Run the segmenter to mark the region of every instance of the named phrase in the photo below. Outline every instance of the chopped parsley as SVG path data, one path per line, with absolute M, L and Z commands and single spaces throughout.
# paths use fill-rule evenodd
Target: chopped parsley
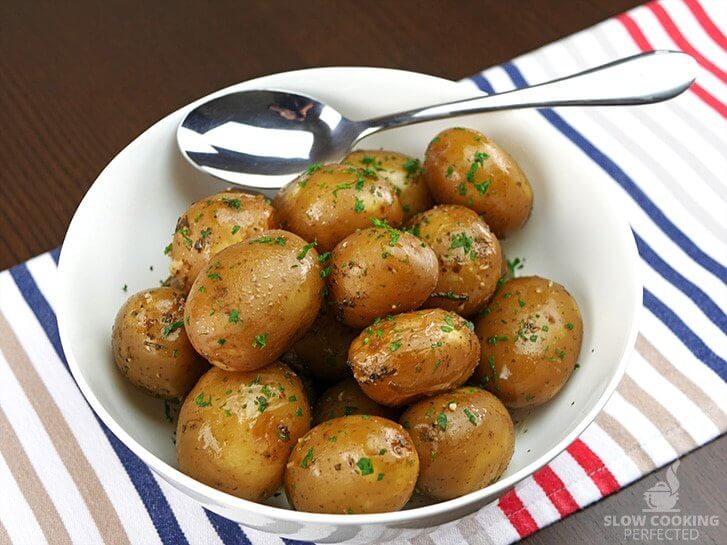
M 217 341 L 217 342 L 220 346 L 224 346 L 225 342 L 226 344 L 226 339 L 224 338 L 219 338 Z
M 306 174 L 310 175 L 311 174 L 323 168 L 323 165 L 319 163 L 315 163 L 311 165 L 306 169 Z
M 417 174 L 421 171 L 421 164 L 419 159 L 410 158 L 404 162 L 403 167 L 406 171 L 409 177 L 415 176 Z
M 361 457 L 356 464 L 360 471 L 362 476 L 364 476 L 374 473 L 373 466 L 369 458 Z
M 572 330 L 574 328 L 574 324 L 570 323 L 568 323 L 564 326 L 569 330 Z
M 383 480 L 385 474 L 383 473 L 379 473 L 377 476 L 377 481 L 379 481 Z
M 477 419 L 476 417 L 469 409 L 465 408 L 463 412 L 467 417 L 470 422 L 474 425 L 477 425 Z
M 300 260 L 304 259 L 310 250 L 316 246 L 317 246 L 317 242 L 315 239 L 314 241 L 305 245 L 297 256 L 297 259 Z
M 309 448 L 306 454 L 300 464 L 301 469 L 302 468 L 307 469 L 311 461 L 313 461 L 314 450 L 311 446 L 311 448 Z
M 170 243 L 165 247 L 164 251 L 164 255 L 168 255 L 171 254 L 172 248 L 172 243 Z
M 169 335 L 174 331 L 184 326 L 184 322 L 182 321 L 176 321 L 166 327 L 163 332 L 163 337 L 167 337 Z
M 360 213 L 364 211 L 365 210 L 365 206 L 363 200 L 362 200 L 357 196 L 355 196 L 355 202 L 354 209 L 355 213 Z
M 222 200 L 224 204 L 225 204 L 229 207 L 235 209 L 240 209 L 241 207 L 241 203 L 240 199 L 234 198 L 236 199 L 232 199 L 224 197 L 223 196 Z
M 472 238 L 467 235 L 467 234 L 463 232 L 451 235 L 451 242 L 450 249 L 462 248 L 465 254 L 468 254 L 472 251 L 474 242 Z
M 202 393 L 198 394 L 195 398 L 195 401 L 196 405 L 200 407 L 204 407 L 211 406 L 212 404 L 212 398 L 211 393 L 207 399 L 205 399 L 204 393 L 200 392 Z
M 442 431 L 446 431 L 447 427 L 447 415 L 443 413 L 441 413 L 437 416 L 437 420 L 436 422 L 438 426 Z
M 231 234 L 234 235 L 241 229 L 241 226 L 239 225 L 234 225 L 232 229 Z
M 258 396 L 256 400 L 256 404 L 258 405 L 258 410 L 261 414 L 262 413 L 268 408 L 268 402 L 266 397 L 262 396 Z
M 254 343 L 253 341 L 252 347 L 256 349 L 263 349 L 266 345 L 267 344 L 268 332 L 264 332 L 264 333 L 260 335 L 256 335 L 254 338 Z
M 328 266 L 326 267 L 320 271 L 320 277 L 324 279 L 328 277 L 330 274 L 332 270 L 332 266 Z
M 212 272 L 207 274 L 207 278 L 213 280 L 221 280 L 221 275 L 217 272 Z
M 230 323 L 238 323 L 239 321 L 239 311 L 236 309 L 232 309 L 229 314 L 228 319 Z
M 274 238 L 266 235 L 250 241 L 249 240 L 249 244 L 276 244 L 282 246 L 286 246 L 287 238 L 283 236 L 279 236 Z
M 446 175 L 447 178 L 450 178 L 454 171 L 454 167 L 453 165 L 449 165 L 447 168 Z
M 401 346 L 401 340 L 396 340 L 390 344 L 390 348 L 391 352 L 396 352 Z

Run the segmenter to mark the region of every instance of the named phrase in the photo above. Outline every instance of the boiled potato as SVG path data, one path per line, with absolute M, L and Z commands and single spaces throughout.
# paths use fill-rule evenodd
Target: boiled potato
M 352 378 L 347 378 L 327 389 L 320 397 L 313 411 L 314 419 L 314 425 L 335 418 L 360 414 L 380 416 L 392 419 L 396 417 L 396 412 L 390 408 L 380 405 L 364 394 L 356 381 Z
M 369 172 L 374 172 L 380 177 L 388 181 L 394 186 L 403 210 L 405 220 L 418 213 L 428 209 L 432 206 L 432 198 L 429 190 L 422 176 L 423 170 L 419 160 L 400 153 L 382 150 L 358 150 L 350 153 L 343 159 L 342 163 L 350 164 Z
M 482 310 L 497 287 L 503 265 L 503 257 L 499 241 L 491 232 L 486 223 L 471 209 L 455 205 L 441 205 L 415 216 L 410 220 L 408 230 L 426 242 L 435 252 L 439 261 L 439 275 L 437 285 L 424 306 L 441 308 L 454 311 L 463 316 L 467 317 Z
M 181 409 L 177 426 L 176 444 L 179 467 L 182 472 L 208 485 L 241 498 L 263 502 L 279 488 L 290 451 L 299 439 L 309 430 L 311 414 L 300 379 L 285 365 L 276 362 L 266 367 L 250 372 L 227 372 L 214 367 L 202 377 L 187 397 Z
M 315 319 L 321 304 L 324 285 L 315 249 L 298 236 L 283 230 L 264 231 L 257 236 L 222 250 L 198 276 L 189 294 L 185 309 L 186 331 L 194 348 L 213 364 L 227 370 L 253 370 L 273 362 L 307 331 Z
M 372 218 L 383 218 L 393 225 L 401 224 L 403 212 L 394 188 L 390 183 L 371 172 L 365 172 L 349 165 L 330 164 L 313 166 L 278 192 L 273 203 L 282 216 L 282 226 L 309 241 L 317 241 L 318 249 L 323 252 L 332 250 L 338 242 L 358 229 L 370 226 Z
M 189 208 L 178 220 L 172 242 L 164 252 L 171 254 L 170 270 L 173 285 L 187 292 L 199 273 L 220 250 L 251 237 L 265 230 L 278 228 L 278 221 L 274 210 L 265 197 L 238 191 L 228 191 L 209 196 L 194 203 Z
M 411 234 L 394 229 L 378 222 L 381 227 L 361 230 L 347 237 L 336 246 L 331 257 L 331 271 L 328 280 L 330 301 L 343 322 L 354 327 L 368 326 L 376 317 L 409 311 L 421 306 L 436 286 L 438 274 L 438 263 L 434 251 Z
M 481 215 L 497 237 L 501 238 L 523 226 L 529 218 L 533 204 L 533 195 L 531 187 L 524 173 L 512 157 L 503 149 L 480 132 L 471 129 L 453 128 L 441 132 L 431 142 L 426 152 L 424 177 L 437 203 L 458 204 L 472 208 Z
M 293 450 L 285 471 L 284 481 L 286 494 L 289 502 L 296 510 L 321 513 L 344 514 L 380 513 L 399 510 L 407 503 L 413 491 L 417 477 L 419 463 L 416 451 L 409 435 L 400 425 L 384 418 L 364 415 L 356 415 L 327 421 L 315 427 L 300 440 Z
M 359 331 L 344 324 L 334 318 L 325 306 L 313 324 L 303 337 L 293 345 L 292 349 L 295 353 L 304 363 L 306 371 L 316 378 L 326 382 L 332 382 L 341 379 L 350 374 L 350 369 L 347 364 L 348 349 L 354 338 L 358 335 Z
M 349 360 L 355 378 L 366 395 L 379 403 L 389 406 L 401 406 L 421 397 L 434 394 L 460 386 L 469 378 L 477 364 L 480 351 L 478 339 L 471 328 L 472 324 L 455 314 L 439 309 L 429 309 L 392 316 L 375 322 L 355 339 L 349 351 Z
M 166 398 L 183 398 L 209 366 L 193 348 L 188 339 L 184 327 L 183 317 L 185 301 L 185 294 L 167 286 L 142 291 L 131 296 L 118 312 L 112 331 L 112 350 L 115 363 L 127 379 L 138 387 L 155 396 Z
M 557 394 L 572 373 L 580 352 L 583 332 L 581 315 L 576 302 L 563 286 L 547 279 L 533 276 L 517 278 L 504 283 L 476 323 L 475 330 L 481 342 L 481 359 L 474 376 L 477 381 L 500 398 L 507 407 L 525 407 L 543 404 Z
M 513 454 L 515 437 L 512 419 L 503 404 L 491 393 L 475 387 L 464 387 L 419 401 L 404 412 L 400 420 L 411 436 L 420 458 L 420 471 L 416 489 L 437 500 L 449 500 L 483 488 L 498 479 L 507 467 Z

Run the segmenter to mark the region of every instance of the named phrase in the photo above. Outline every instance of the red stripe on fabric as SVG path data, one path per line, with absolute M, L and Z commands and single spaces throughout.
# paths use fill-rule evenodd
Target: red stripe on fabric
M 693 56 L 702 66 L 721 80 L 722 82 L 727 84 L 727 73 L 706 58 L 689 43 L 685 37 L 677 27 L 669 15 L 659 3 L 655 2 L 651 2 L 645 6 L 651 10 L 669 35 L 679 48 Z
M 521 538 L 523 538 L 533 533 L 539 529 L 537 524 L 516 493 L 514 489 L 508 492 L 499 498 L 498 505 L 510 522 Z
M 654 49 L 634 20 L 627 13 L 623 13 L 615 17 L 625 28 L 639 48 L 643 51 L 650 51 Z M 709 106 L 719 113 L 722 117 L 727 118 L 727 106 L 695 82 L 691 85 L 690 90 Z
M 543 490 L 560 514 L 562 516 L 566 516 L 578 510 L 579 507 L 575 500 L 565 486 L 563 482 L 551 468 L 552 467 L 546 465 L 535 473 L 533 477 L 535 481 Z
M 597 487 L 603 496 L 610 494 L 619 489 L 620 486 L 613 475 L 600 458 L 580 439 L 576 439 L 567 449 L 567 450 L 580 466 L 581 466 Z
M 711 19 L 699 2 L 696 0 L 684 0 L 684 2 L 695 17 L 702 27 L 713 40 L 724 49 L 727 49 L 727 38 Z

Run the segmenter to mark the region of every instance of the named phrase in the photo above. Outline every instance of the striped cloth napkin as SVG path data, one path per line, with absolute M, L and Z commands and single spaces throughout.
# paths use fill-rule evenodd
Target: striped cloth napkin
M 727 222 L 727 4 L 722 0 L 653 2 L 510 62 L 484 71 L 463 82 L 488 92 L 503 91 L 563 75 L 651 48 L 682 49 L 700 61 L 697 81 L 687 93 L 668 103 L 638 108 L 540 110 L 540 114 L 553 126 L 553 138 L 566 138 L 604 170 L 620 190 L 623 208 L 628 213 L 642 260 L 644 296 L 641 331 L 624 380 L 599 417 L 564 453 L 492 504 L 461 521 L 412 540 L 415 545 L 511 543 L 623 487 L 656 468 L 724 433 L 727 427 L 727 315 Z M 0 274 L 0 544 L 132 543 L 145 544 L 280 544 L 279 538 L 243 527 L 205 510 L 152 474 L 93 414 L 70 376 L 59 340 L 54 311 L 57 249 Z

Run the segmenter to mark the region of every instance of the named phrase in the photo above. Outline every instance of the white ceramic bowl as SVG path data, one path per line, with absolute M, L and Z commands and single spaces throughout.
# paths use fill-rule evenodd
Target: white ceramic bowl
M 421 157 L 430 139 L 442 128 L 459 125 L 477 128 L 505 147 L 519 162 L 532 183 L 536 200 L 533 214 L 526 227 L 503 244 L 507 255 L 526 258 L 525 274 L 538 274 L 563 283 L 578 302 L 586 325 L 579 369 L 555 399 L 527 415 L 519 415 L 515 454 L 503 478 L 486 488 L 450 501 L 429 504 L 419 500 L 403 511 L 370 515 L 327 515 L 291 511 L 284 503 L 284 494 L 267 504 L 257 504 L 225 494 L 178 472 L 171 426 L 165 419 L 162 402 L 145 396 L 125 382 L 112 363 L 109 338 L 115 314 L 129 294 L 158 284 L 167 274 L 168 261 L 161 252 L 170 239 L 177 218 L 193 200 L 224 188 L 225 184 L 194 171 L 176 149 L 175 130 L 192 104 L 172 113 L 147 130 L 113 159 L 85 196 L 69 227 L 60 258 L 59 324 L 62 343 L 76 381 L 96 413 L 125 444 L 167 482 L 211 510 L 247 526 L 288 537 L 323 542 L 362 542 L 387 540 L 396 535 L 407 537 L 458 519 L 485 505 L 556 456 L 593 420 L 619 382 L 636 335 L 636 318 L 641 299 L 637 255 L 632 234 L 612 198 L 612 182 L 536 112 L 525 111 L 480 115 L 388 131 L 364 140 L 363 147 L 382 147 Z M 377 68 L 320 68 L 266 76 L 224 90 L 273 87 L 301 91 L 324 100 L 352 119 L 376 116 L 420 106 L 470 97 L 478 93 L 473 88 L 423 74 Z

